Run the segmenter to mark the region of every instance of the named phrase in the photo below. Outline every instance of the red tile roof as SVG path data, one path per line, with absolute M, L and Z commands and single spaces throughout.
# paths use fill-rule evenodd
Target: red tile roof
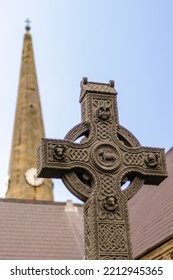
M 139 256 L 148 250 L 148 251 L 154 246 L 161 242 L 165 239 L 173 236 L 173 148 L 167 152 L 166 158 L 168 173 L 168 178 L 163 181 L 159 186 L 145 185 L 141 188 L 139 192 L 129 201 L 129 211 L 131 230 L 131 239 L 133 246 L 133 252 L 135 257 Z
M 79 205 L 72 211 L 66 210 L 66 205 L 63 203 L 46 203 L 16 200 L 0 200 L 0 259 L 80 259 L 84 258 L 83 231 L 83 208 Z

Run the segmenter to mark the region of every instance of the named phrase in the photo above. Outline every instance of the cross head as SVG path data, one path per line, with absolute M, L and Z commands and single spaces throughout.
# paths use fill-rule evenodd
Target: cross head
M 74 127 L 70 131 L 63 140 L 42 139 L 38 149 L 38 176 L 49 178 L 61 178 L 69 190 L 76 196 L 84 202 L 85 255 L 86 259 L 101 259 L 124 260 L 133 258 L 130 239 L 130 228 L 129 223 L 127 201 L 140 189 L 143 184 L 158 184 L 167 177 L 164 149 L 155 148 L 142 147 L 137 139 L 127 129 L 120 125 L 118 120 L 117 93 L 114 87 L 114 81 L 111 81 L 107 84 L 90 82 L 84 77 L 81 83 L 81 89 L 80 100 L 82 112 L 82 122 Z

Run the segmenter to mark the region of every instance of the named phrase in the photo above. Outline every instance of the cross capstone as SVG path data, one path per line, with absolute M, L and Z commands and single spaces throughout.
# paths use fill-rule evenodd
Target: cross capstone
M 63 182 L 72 193 L 84 202 L 85 247 L 86 259 L 133 259 L 130 240 L 130 232 L 128 215 L 127 200 L 134 196 L 144 183 L 149 184 L 158 184 L 167 177 L 164 149 L 144 147 L 142 147 L 137 139 L 127 129 L 120 125 L 118 120 L 117 93 L 114 87 L 114 81 L 110 81 L 108 84 L 88 82 L 87 78 L 83 78 L 81 85 L 81 89 L 80 100 L 82 112 L 82 122 L 70 130 L 70 131 L 63 140 L 43 139 L 42 140 L 38 149 L 38 176 L 50 178 L 62 178 Z M 129 186 L 123 189 L 123 184 L 130 181 Z M 74 143 L 79 137 L 81 139 L 80 143 Z

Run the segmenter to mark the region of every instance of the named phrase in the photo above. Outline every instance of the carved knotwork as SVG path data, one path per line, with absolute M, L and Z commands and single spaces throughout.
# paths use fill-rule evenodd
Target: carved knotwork
M 124 164 L 126 165 L 130 165 L 143 166 L 144 164 L 144 158 L 142 154 L 138 154 L 126 153 L 124 156 Z
M 137 153 L 126 153 L 124 156 L 124 163 L 127 165 L 133 165 L 140 166 L 146 168 L 146 167 L 150 168 L 154 168 L 155 167 L 160 168 L 159 161 L 159 153 L 150 152 L 148 153 L 144 152 L 140 153 L 139 152 Z
M 68 152 L 68 156 L 69 160 L 74 161 L 72 160 L 87 161 L 88 159 L 88 153 L 87 149 L 76 149 L 76 150 L 72 148 L 69 148 Z
M 110 123 L 98 122 L 97 126 L 98 140 L 104 141 L 108 141 L 112 139 L 111 138 L 110 131 L 111 127 Z
M 99 224 L 99 237 L 100 249 L 101 253 L 104 252 L 114 252 L 114 251 L 118 252 L 122 252 L 127 251 L 127 246 L 128 246 L 126 238 L 125 229 L 124 225 L 122 223 L 121 225 L 112 223 L 111 224 L 103 223 L 104 224 Z
M 132 259 L 130 239 L 127 200 L 131 198 L 140 188 L 144 182 L 154 184 L 159 184 L 166 176 L 166 169 L 164 151 L 161 149 L 142 147 L 137 139 L 126 129 L 118 124 L 118 113 L 116 97 L 117 93 L 115 89 L 112 80 L 109 84 L 89 83 L 85 77 L 81 84 L 81 91 L 80 100 L 82 107 L 82 123 L 74 127 L 67 135 L 64 140 L 59 140 L 43 139 L 38 150 L 38 173 L 40 177 L 48 177 L 61 178 L 72 193 L 85 202 L 84 207 L 85 245 L 86 259 Z M 84 137 L 79 144 L 74 143 L 80 136 Z M 129 186 L 125 188 L 121 186 L 127 181 L 129 181 Z

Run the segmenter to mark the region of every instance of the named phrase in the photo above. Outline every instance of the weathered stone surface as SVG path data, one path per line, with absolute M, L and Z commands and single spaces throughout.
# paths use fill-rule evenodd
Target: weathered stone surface
M 44 180 L 44 183 L 37 187 L 30 184 L 26 181 L 25 173 L 29 169 L 36 167 L 36 148 L 41 138 L 44 137 L 44 132 L 41 108 L 36 73 L 32 43 L 31 35 L 27 31 L 24 38 L 21 66 L 16 111 L 11 152 L 9 171 L 9 176 L 8 189 L 6 195 L 7 198 L 19 199 L 42 200 L 53 200 L 52 181 L 49 179 Z
M 144 183 L 151 184 L 158 184 L 167 176 L 164 149 L 142 147 L 136 138 L 126 129 L 119 125 L 118 119 L 117 96 L 113 81 L 107 84 L 88 82 L 85 77 L 81 83 L 81 93 L 80 100 L 82 107 L 82 123 L 73 128 L 67 135 L 64 140 L 43 139 L 38 149 L 38 176 L 45 177 L 62 178 L 65 184 L 72 193 L 85 202 L 84 206 L 85 242 L 86 259 L 133 259 L 132 255 L 129 230 L 129 224 L 127 204 L 127 200 L 133 196 L 140 188 Z M 75 140 L 83 136 L 83 138 L 79 144 L 75 143 Z M 128 181 L 130 186 L 123 187 L 124 183 Z

